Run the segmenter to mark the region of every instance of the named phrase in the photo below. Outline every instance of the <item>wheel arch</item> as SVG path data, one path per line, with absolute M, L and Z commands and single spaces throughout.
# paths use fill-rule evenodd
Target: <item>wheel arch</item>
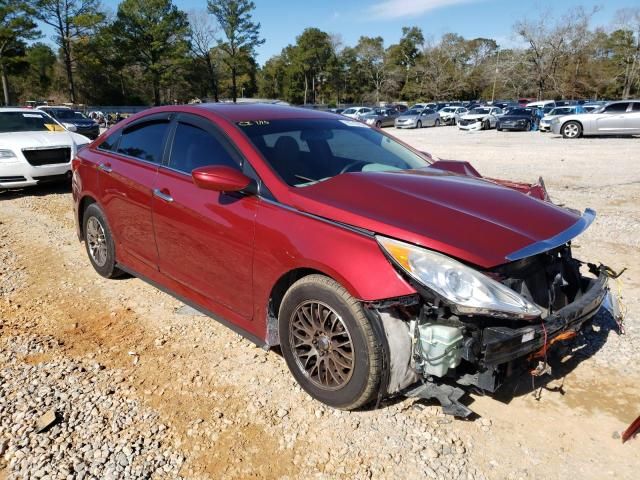
M 82 197 L 78 203 L 77 219 L 79 230 L 78 229 L 80 240 L 83 241 L 84 239 L 83 224 L 84 218 L 84 214 L 86 210 L 91 204 L 98 203 L 96 199 L 92 196 L 88 194 Z
M 307 276 L 314 275 L 322 275 L 335 281 L 352 293 L 349 285 L 345 285 L 345 283 L 331 274 L 316 268 L 306 267 L 300 267 L 288 271 L 281 275 L 272 287 L 269 295 L 267 307 L 267 344 L 270 346 L 280 345 L 280 341 L 278 333 L 278 314 L 284 296 L 294 283 Z
M 567 124 L 572 122 L 577 123 L 580 127 L 582 132 L 584 132 L 584 125 L 581 120 L 580 120 L 576 118 L 572 118 L 565 120 L 562 124 L 560 128 L 560 133 L 561 135 L 564 128 Z

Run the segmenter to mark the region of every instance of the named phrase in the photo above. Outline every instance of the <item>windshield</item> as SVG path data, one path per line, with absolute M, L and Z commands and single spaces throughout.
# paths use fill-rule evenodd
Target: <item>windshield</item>
M 0 112 L 0 133 L 15 132 L 55 131 L 64 131 L 64 128 L 44 113 L 32 112 Z
M 352 114 L 356 113 L 356 109 L 354 108 L 350 108 L 343 111 L 343 114 Z
M 574 109 L 571 107 L 563 107 L 559 108 L 555 108 L 549 112 L 549 115 L 565 115 L 573 113 Z
M 441 110 L 441 111 L 447 113 L 451 112 L 455 112 L 456 108 L 454 107 L 446 107 Z
M 359 122 L 349 120 L 319 119 L 290 119 L 282 120 L 251 122 L 239 122 L 238 126 L 259 150 L 270 165 L 287 184 L 294 186 L 301 187 L 322 181 L 347 172 L 375 172 L 423 168 L 429 165 L 426 160 L 394 140 Z
M 405 114 L 402 115 L 420 115 L 420 114 L 423 110 L 422 108 L 418 109 L 419 108 L 413 108 L 403 113 Z
M 490 113 L 490 109 L 488 108 L 474 108 L 468 113 L 473 114 L 481 114 L 485 115 Z
M 89 119 L 86 115 L 81 112 L 76 112 L 78 111 L 74 112 L 73 118 L 77 120 L 87 120 Z
M 71 119 L 78 118 L 75 116 L 75 112 L 69 109 L 51 109 L 51 113 L 55 118 L 63 120 L 67 119 Z
M 510 110 L 509 110 L 508 114 L 510 115 L 519 116 L 530 116 L 532 113 L 532 109 L 528 108 L 515 108 Z

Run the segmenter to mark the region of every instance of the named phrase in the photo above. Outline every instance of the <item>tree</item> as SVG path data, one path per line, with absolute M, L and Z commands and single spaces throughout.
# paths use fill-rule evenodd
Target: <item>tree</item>
M 382 37 L 371 37 L 361 36 L 355 48 L 358 60 L 367 78 L 369 83 L 374 89 L 375 101 L 379 104 L 381 92 L 388 80 L 387 75 L 388 71 Z
M 104 21 L 105 16 L 101 9 L 100 0 L 35 0 L 37 16 L 42 22 L 52 27 L 55 33 L 55 40 L 61 51 L 66 75 L 69 99 L 72 103 L 76 103 L 76 89 L 74 81 L 74 65 L 75 61 L 73 49 L 75 41 L 83 37 L 93 34 L 98 26 Z
M 304 98 L 303 103 L 306 104 L 308 100 L 308 92 L 310 87 L 312 94 L 312 103 L 316 103 L 316 99 L 317 87 L 321 87 L 321 76 L 327 69 L 331 60 L 335 57 L 331 38 L 328 34 L 316 28 L 307 28 L 303 32 L 296 40 L 297 43 L 292 52 L 292 59 L 295 66 L 300 69 L 304 79 Z
M 192 11 L 189 15 L 191 48 L 194 55 L 204 63 L 208 77 L 208 81 L 214 101 L 218 102 L 218 67 L 213 50 L 215 46 L 218 27 L 211 19 L 206 11 Z
M 19 0 L 0 0 L 0 73 L 2 84 L 5 105 L 10 105 L 10 98 L 8 76 L 9 71 L 16 62 L 20 61 L 25 52 L 25 41 L 40 37 L 40 32 L 37 30 L 35 22 L 30 18 L 33 12 L 27 3 Z
M 161 88 L 163 81 L 172 79 L 183 64 L 188 61 L 187 54 L 190 49 L 188 40 L 189 32 L 189 26 L 186 14 L 175 6 L 171 0 L 124 0 L 119 6 L 113 27 L 115 41 L 119 51 L 128 58 L 130 62 L 140 67 L 146 77 L 150 80 L 153 92 L 153 100 L 155 105 L 161 105 Z
M 611 34 L 611 44 L 615 60 L 620 69 L 619 77 L 622 76 L 622 99 L 630 98 L 632 88 L 634 84 L 640 84 L 640 8 L 629 8 L 618 11 L 616 15 L 617 19 L 616 24 L 620 28 Z
M 253 23 L 251 12 L 256 8 L 254 2 L 249 0 L 208 0 L 208 10 L 217 18 L 226 39 L 219 39 L 219 45 L 225 54 L 224 60 L 231 72 L 233 103 L 237 101 L 237 76 L 243 72 L 243 66 L 247 65 L 247 57 L 253 58 L 255 54 L 255 48 L 266 41 L 260 38 L 260 23 Z

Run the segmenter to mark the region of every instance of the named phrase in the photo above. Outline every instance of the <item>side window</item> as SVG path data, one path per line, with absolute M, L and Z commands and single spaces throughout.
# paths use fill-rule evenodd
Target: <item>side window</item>
M 115 152 L 118 145 L 118 142 L 121 136 L 121 131 L 117 131 L 112 134 L 103 141 L 97 148 L 100 150 Z
M 157 121 L 135 125 L 124 131 L 116 152 L 154 163 L 161 163 L 162 159 L 162 149 L 165 141 L 163 141 L 168 129 L 169 121 Z
M 640 112 L 640 102 L 636 102 L 632 103 L 632 111 L 635 112 Z
M 615 103 L 606 107 L 604 111 L 604 112 L 609 113 L 619 113 L 626 112 L 627 108 L 629 104 L 628 102 L 621 102 L 619 103 Z
M 229 152 L 221 142 L 213 135 L 198 127 L 188 124 L 178 122 L 176 129 L 170 159 L 169 166 L 174 169 L 190 174 L 192 170 L 204 166 L 214 165 L 221 166 L 227 166 L 239 168 L 239 164 L 233 158 Z

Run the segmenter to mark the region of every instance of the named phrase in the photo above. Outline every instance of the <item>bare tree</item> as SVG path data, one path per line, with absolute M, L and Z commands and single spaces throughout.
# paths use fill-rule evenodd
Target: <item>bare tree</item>
M 623 59 L 624 72 L 623 73 L 623 83 L 622 98 L 626 99 L 630 97 L 632 86 L 636 83 L 640 83 L 640 8 L 628 8 L 620 10 L 616 13 L 616 25 L 622 32 L 622 40 L 618 46 Z
M 219 101 L 218 84 L 218 66 L 216 58 L 213 54 L 213 50 L 217 44 L 217 37 L 219 33 L 219 27 L 206 10 L 194 10 L 189 12 L 190 34 L 191 46 L 193 54 L 204 62 L 206 66 L 209 78 L 209 86 L 213 95 L 215 103 Z

